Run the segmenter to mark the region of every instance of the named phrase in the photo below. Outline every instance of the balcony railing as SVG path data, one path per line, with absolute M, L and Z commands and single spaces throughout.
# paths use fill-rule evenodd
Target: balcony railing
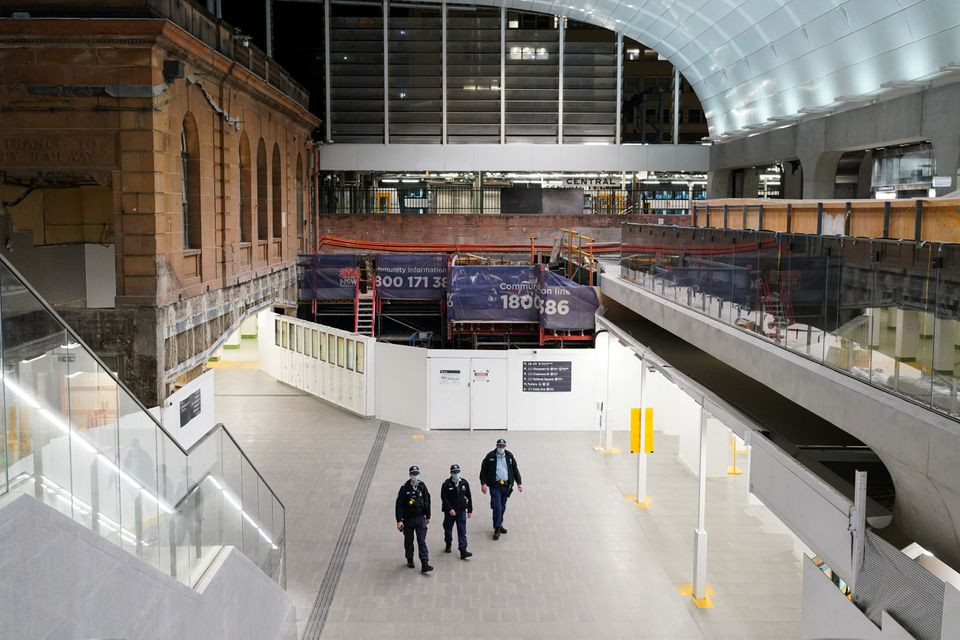
M 960 420 L 960 357 L 960 245 L 736 230 L 715 230 L 630 224 L 623 225 L 621 277 L 653 293 L 941 413 Z
M 234 545 L 282 586 L 285 581 L 285 517 L 283 505 L 222 424 L 187 451 L 181 447 L 105 365 L 19 275 L 6 260 L 0 256 L 0 313 L 3 374 L 0 401 L 5 419 L 0 428 L 0 494 L 20 492 L 32 495 L 182 583 L 193 588 L 223 546 Z

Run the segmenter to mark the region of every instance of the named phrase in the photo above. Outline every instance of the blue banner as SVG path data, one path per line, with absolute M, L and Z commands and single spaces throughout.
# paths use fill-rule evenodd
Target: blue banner
M 455 266 L 450 269 L 448 296 L 448 310 L 450 322 L 502 322 L 535 323 L 539 322 L 538 300 L 539 296 L 538 268 L 533 266 Z
M 355 295 L 358 272 L 355 255 L 330 254 L 314 254 L 310 256 L 303 256 L 299 262 L 300 300 L 316 299 L 320 300 L 353 299 Z
M 580 285 L 566 278 L 544 269 L 541 274 L 539 309 L 541 326 L 545 329 L 556 330 L 595 330 L 595 314 L 599 306 L 597 295 L 592 287 Z
M 441 300 L 446 295 L 448 258 L 446 254 L 381 254 L 376 256 L 376 290 L 378 298 L 387 299 L 418 300 Z

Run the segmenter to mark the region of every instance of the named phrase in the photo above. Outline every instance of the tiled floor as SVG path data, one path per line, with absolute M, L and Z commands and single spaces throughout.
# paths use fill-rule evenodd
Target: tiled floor
M 747 506 L 746 475 L 708 481 L 709 580 L 716 590 L 714 609 L 700 610 L 677 592 L 677 584 L 690 581 L 697 492 L 697 481 L 676 458 L 677 439 L 662 437 L 650 462 L 649 491 L 654 500 L 651 510 L 639 510 L 623 498 L 635 481 L 634 459 L 626 454 L 602 456 L 593 451 L 593 433 L 506 433 L 524 476 L 525 491 L 510 498 L 505 524 L 510 532 L 493 542 L 489 506 L 476 481 L 481 458 L 500 434 L 459 432 L 424 432 L 393 425 L 382 453 L 324 631 L 324 638 L 588 638 L 789 638 L 799 636 L 801 567 L 791 539 L 763 506 Z M 288 588 L 295 600 L 302 632 L 379 424 L 360 419 L 278 383 L 261 372 L 245 369 L 217 370 L 217 413 L 284 501 L 287 509 Z M 395 529 L 392 504 L 409 465 L 419 464 L 434 496 L 451 463 L 459 463 L 473 486 L 478 508 L 470 522 L 470 549 L 476 555 L 467 562 L 444 552 L 438 507 L 428 538 L 435 571 L 427 576 L 405 567 L 401 536 Z M 615 444 L 625 449 L 625 436 Z

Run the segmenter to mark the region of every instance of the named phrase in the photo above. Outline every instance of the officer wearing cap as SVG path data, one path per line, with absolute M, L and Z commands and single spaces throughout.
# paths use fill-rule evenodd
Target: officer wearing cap
M 441 490 L 442 507 L 444 515 L 443 523 L 445 544 L 445 552 L 450 553 L 452 549 L 452 530 L 456 523 L 458 538 L 458 547 L 461 559 L 466 559 L 474 555 L 467 550 L 467 519 L 471 517 L 473 508 L 471 491 L 468 482 L 461 477 L 460 465 L 454 464 L 450 467 L 450 477 L 444 481 Z
M 427 526 L 430 520 L 431 506 L 430 495 L 426 486 L 420 479 L 420 471 L 418 466 L 410 466 L 409 471 L 409 480 L 401 486 L 396 500 L 395 513 L 397 524 L 397 529 L 404 533 L 404 547 L 408 567 L 415 568 L 413 556 L 414 552 L 413 539 L 415 533 L 421 564 L 421 572 L 426 573 L 434 569 L 429 563 L 429 553 L 426 542 Z
M 506 441 L 498 438 L 495 450 L 488 453 L 481 464 L 480 480 L 482 493 L 486 494 L 489 485 L 490 490 L 494 532 L 493 539 L 498 540 L 501 534 L 506 534 L 507 530 L 503 527 L 503 519 L 507 501 L 512 492 L 515 483 L 519 492 L 523 491 L 522 480 L 515 458 L 511 452 L 506 449 Z

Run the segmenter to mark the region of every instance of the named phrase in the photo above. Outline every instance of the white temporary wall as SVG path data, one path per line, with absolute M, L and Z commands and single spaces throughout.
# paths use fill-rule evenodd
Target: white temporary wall
M 260 369 L 282 382 L 363 416 L 374 416 L 376 409 L 375 379 L 376 363 L 376 341 L 372 338 L 264 310 L 258 316 L 258 345 Z
M 188 449 L 201 439 L 216 426 L 215 395 L 214 380 L 215 370 L 208 370 L 176 391 L 164 400 L 162 409 L 154 412 L 159 418 L 164 428 L 184 449 Z M 181 404 L 188 415 L 188 407 L 199 410 L 198 414 L 181 424 Z
M 426 349 L 382 343 L 377 343 L 375 348 L 377 365 L 375 375 L 377 382 L 376 409 L 375 414 L 379 419 L 416 428 L 424 428 L 428 423 L 427 403 L 428 393 L 428 362 Z

